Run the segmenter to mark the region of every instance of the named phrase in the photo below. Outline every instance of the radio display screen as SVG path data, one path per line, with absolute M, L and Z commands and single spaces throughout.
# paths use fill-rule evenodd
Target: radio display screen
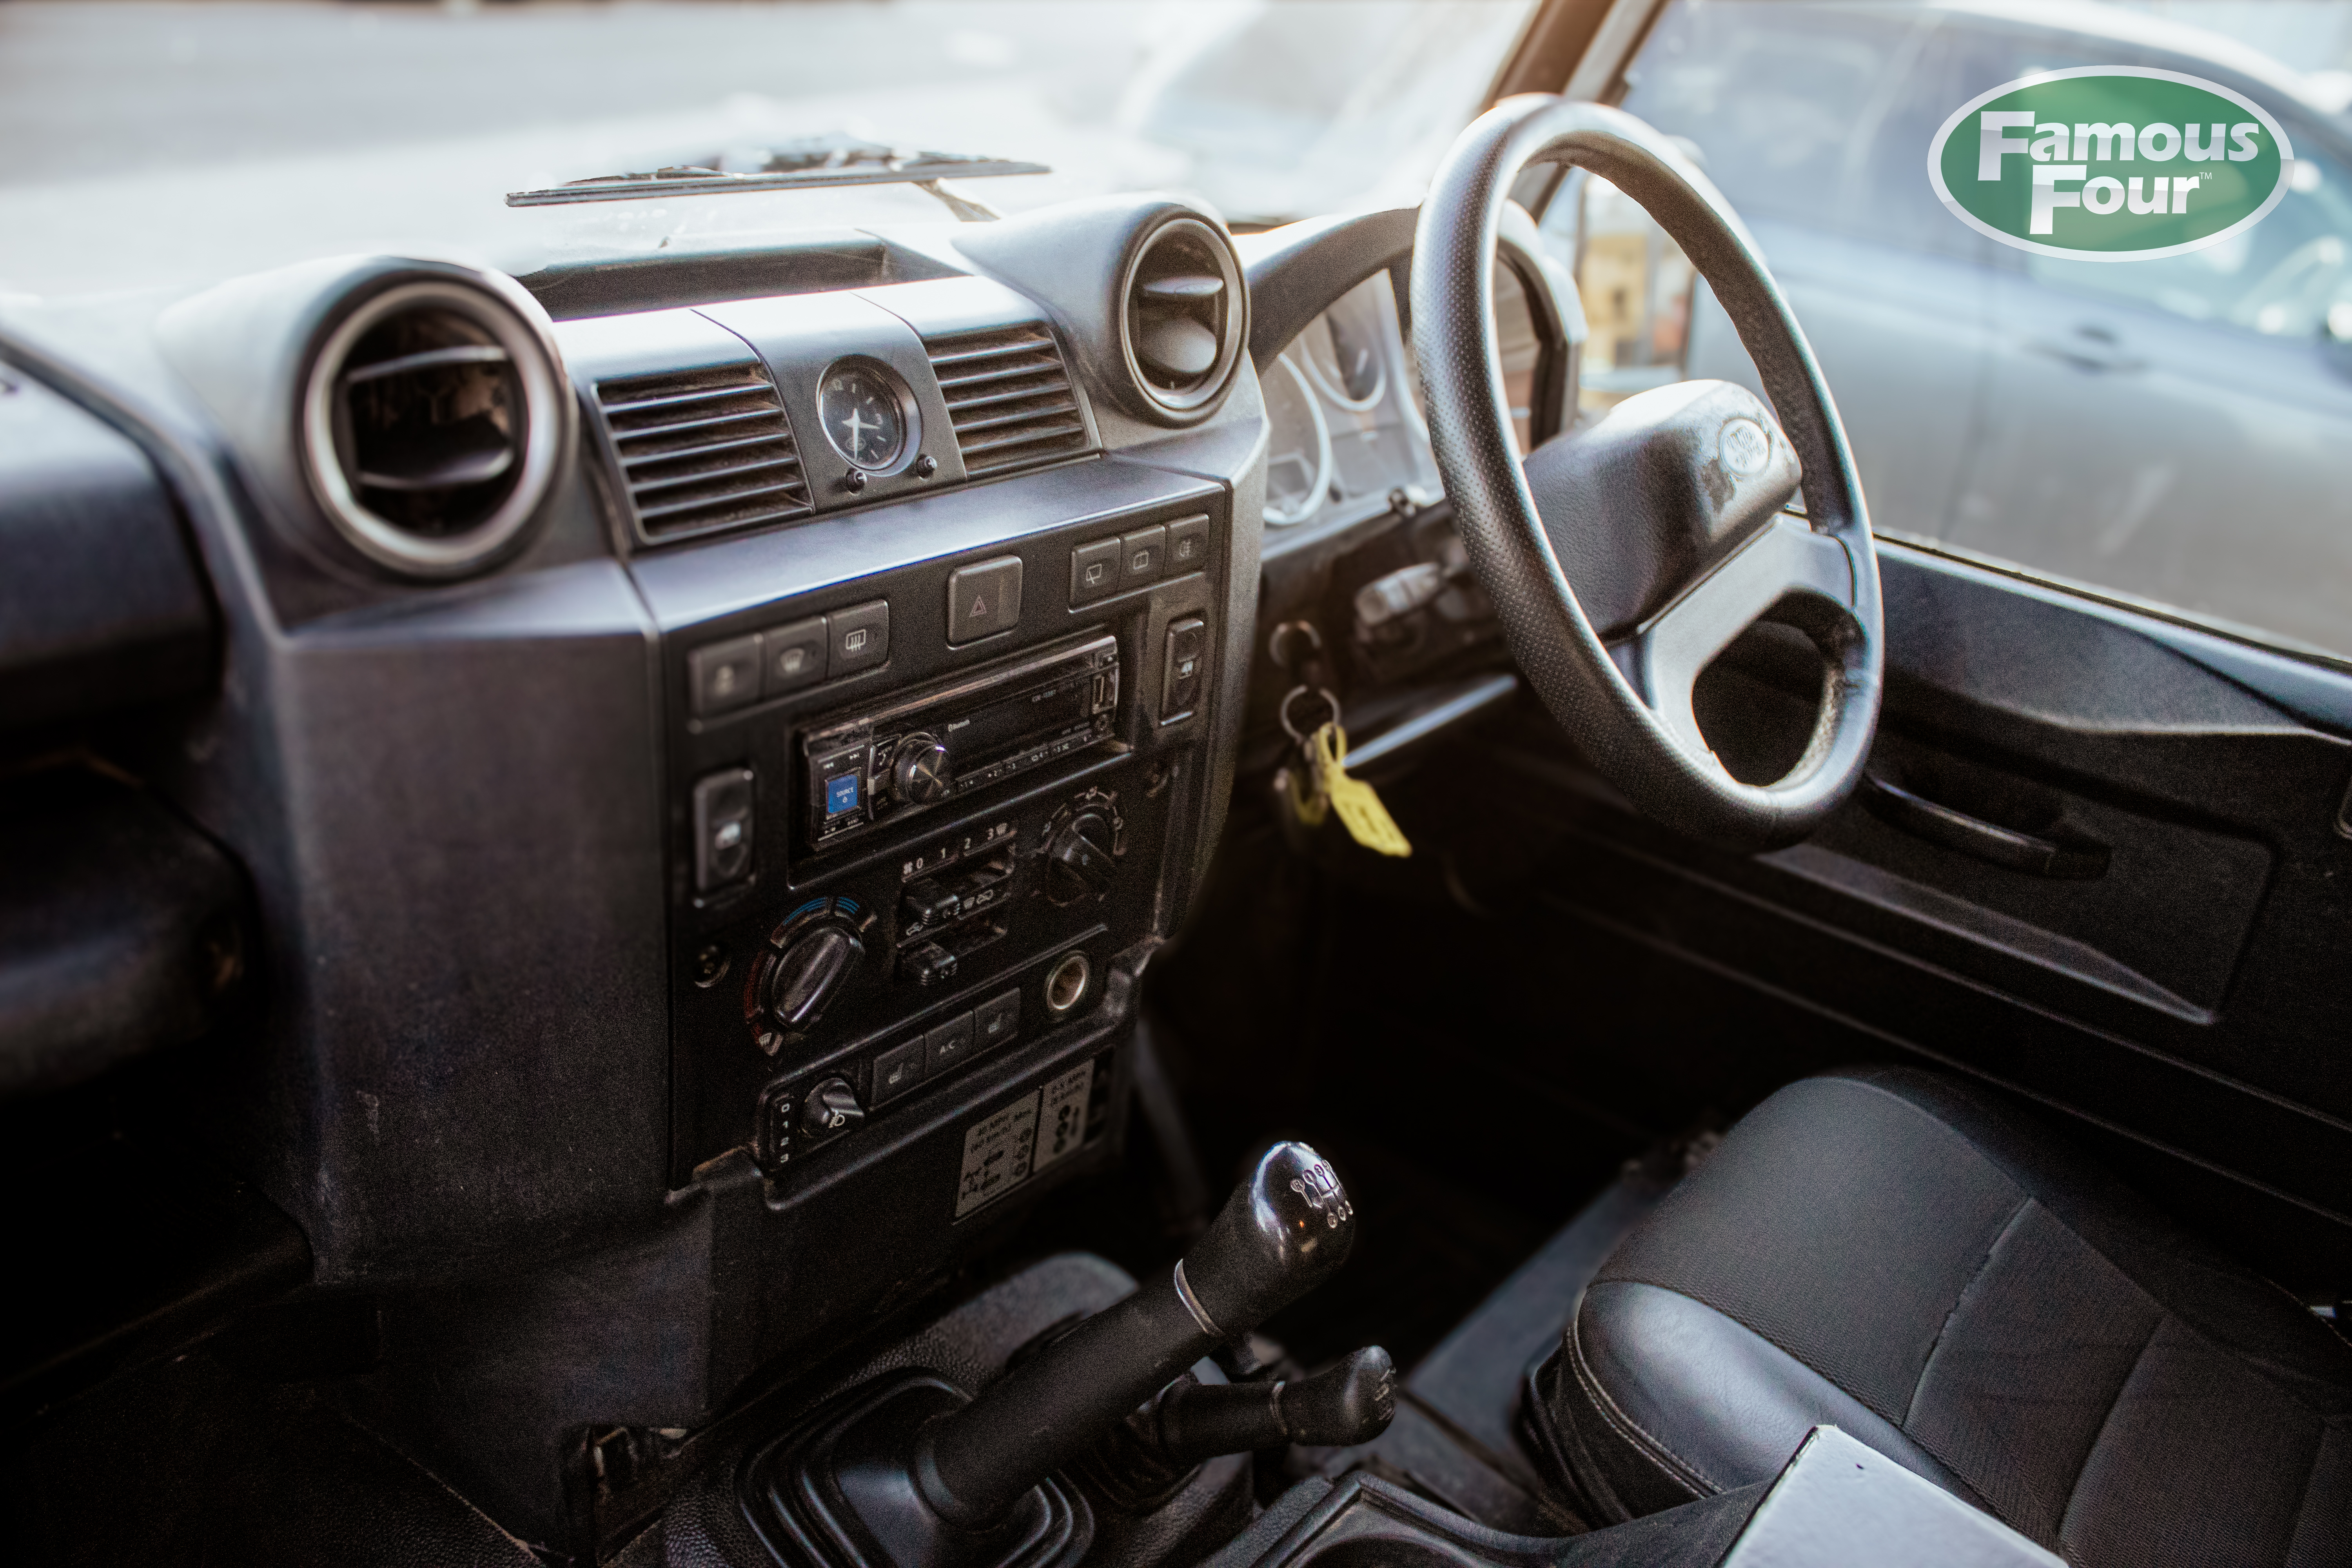
M 1094 678 L 1092 671 L 1075 671 L 1045 686 L 993 702 L 947 724 L 942 738 L 959 771 L 992 760 L 999 753 L 1016 750 L 1032 738 L 1051 735 L 1088 717 L 1088 701 Z

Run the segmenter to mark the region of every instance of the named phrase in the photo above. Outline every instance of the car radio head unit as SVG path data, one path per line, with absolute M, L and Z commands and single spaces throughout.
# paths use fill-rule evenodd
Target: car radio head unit
M 862 830 L 972 792 L 1110 737 L 1121 689 L 1117 638 L 1105 635 L 900 696 L 881 708 L 822 721 L 801 737 L 805 798 L 804 843 L 812 850 L 829 849 Z

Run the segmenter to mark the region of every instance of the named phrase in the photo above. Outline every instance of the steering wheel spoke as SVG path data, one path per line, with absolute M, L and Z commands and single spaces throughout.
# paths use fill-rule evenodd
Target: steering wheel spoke
M 1825 603 L 1852 618 L 1855 608 L 1854 571 L 1845 547 L 1838 539 L 1814 531 L 1802 519 L 1783 512 L 1636 631 L 1620 662 L 1663 728 L 1692 756 L 1721 771 L 1696 722 L 1694 700 L 1696 681 L 1707 665 L 1752 625 L 1793 595 Z

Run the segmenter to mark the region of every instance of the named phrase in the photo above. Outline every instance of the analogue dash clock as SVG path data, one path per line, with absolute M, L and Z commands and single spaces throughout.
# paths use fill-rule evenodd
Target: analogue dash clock
M 877 472 L 891 469 L 907 450 L 909 441 L 911 399 L 897 378 L 877 365 L 846 362 L 828 369 L 819 385 L 819 413 L 829 445 L 857 469 Z

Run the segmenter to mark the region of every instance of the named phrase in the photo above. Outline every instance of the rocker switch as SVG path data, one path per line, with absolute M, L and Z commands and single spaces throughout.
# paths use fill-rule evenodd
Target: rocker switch
M 697 892 L 709 892 L 743 879 L 751 869 L 752 851 L 754 774 L 748 769 L 733 768 L 709 774 L 696 783 L 692 794 L 692 815 L 695 837 L 694 869 Z
M 1167 633 L 1160 723 L 1164 726 L 1192 716 L 1197 709 L 1205 658 L 1205 621 L 1195 616 L 1171 624 Z

